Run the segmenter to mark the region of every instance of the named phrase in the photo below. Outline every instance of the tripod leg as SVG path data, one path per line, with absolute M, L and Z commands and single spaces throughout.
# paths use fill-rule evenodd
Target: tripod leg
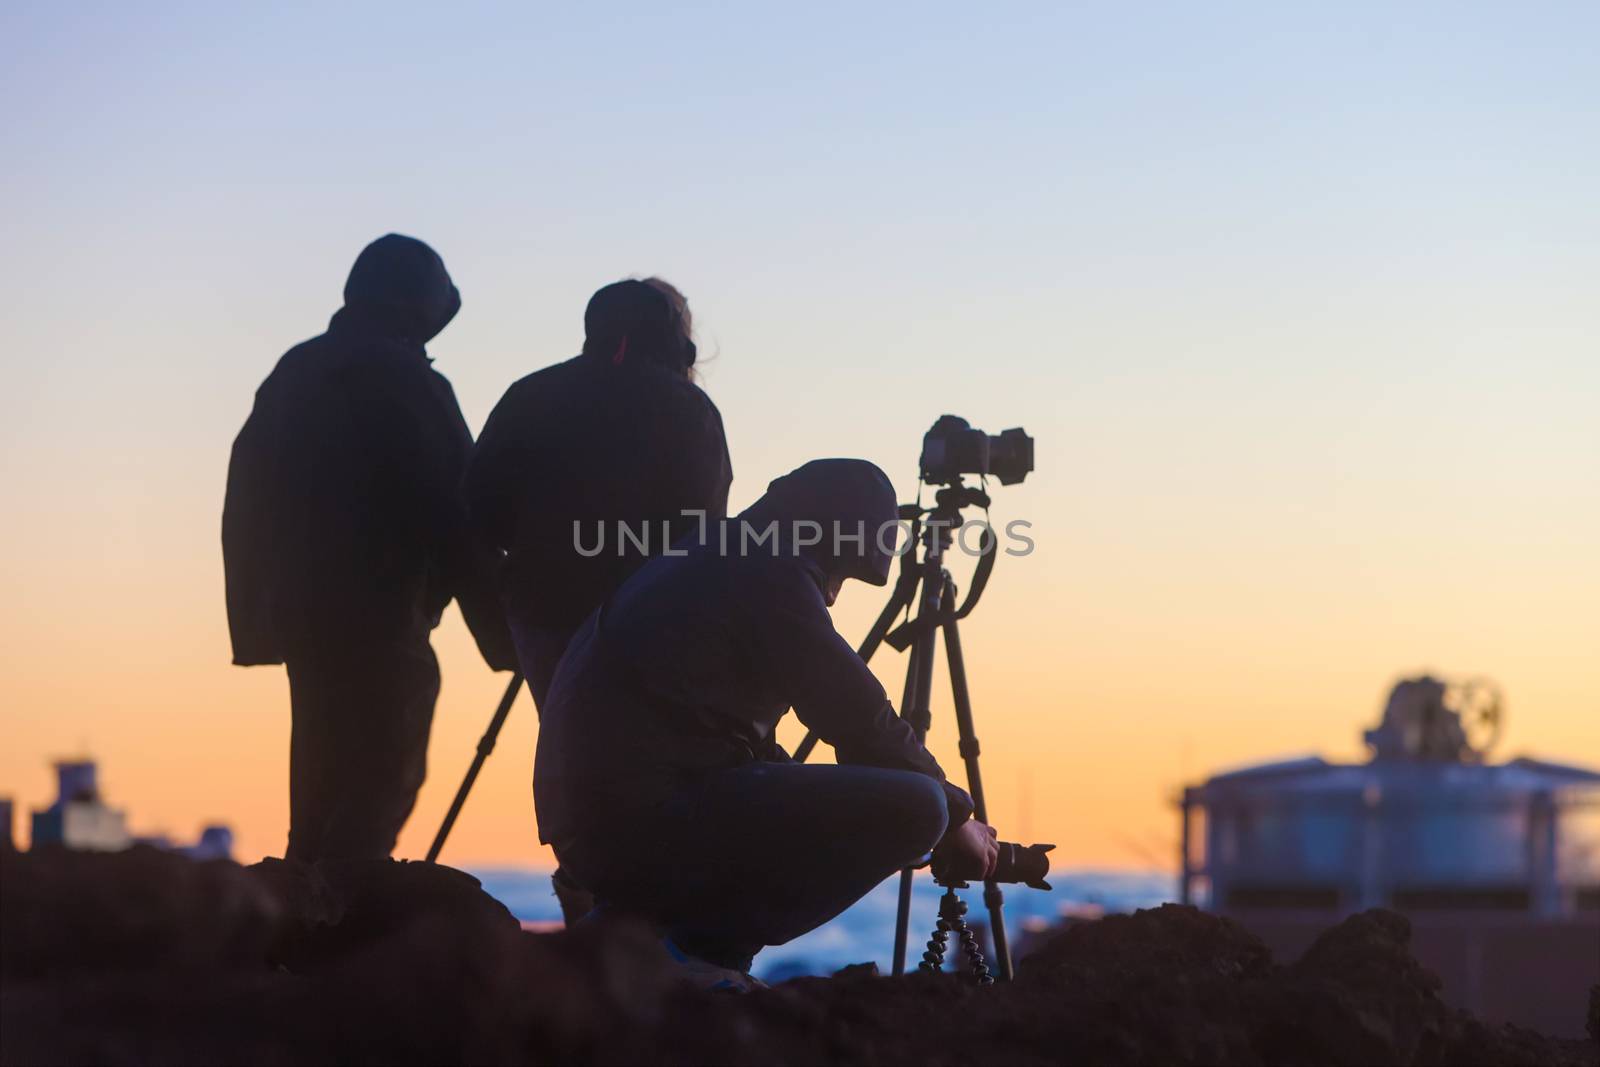
M 911 868 L 901 870 L 898 897 L 892 971 L 894 975 L 904 974 L 907 949 L 911 893 L 914 875 Z M 900 707 L 905 708 L 915 699 L 918 658 L 927 651 L 920 640 L 909 649 L 906 680 Z
M 970 698 L 957 622 L 953 616 L 943 621 L 947 665 L 951 675 L 952 693 L 959 735 L 959 750 L 965 764 L 969 789 L 974 801 L 974 815 L 979 821 L 987 823 L 988 819 L 979 763 L 980 744 L 975 734 Z M 997 882 L 989 881 L 985 883 L 984 901 L 990 915 L 990 925 L 996 964 L 1002 979 L 1008 981 L 1014 977 L 1003 913 L 1003 892 Z M 953 589 L 947 588 L 947 595 L 953 597 Z
M 448 835 L 461 811 L 478 774 L 495 745 L 498 734 L 507 718 L 523 681 L 521 672 L 514 672 L 486 731 L 479 743 L 474 758 L 426 855 L 426 862 L 436 862 Z
M 931 689 L 936 649 L 936 628 L 933 622 L 940 617 L 943 589 L 938 575 L 931 575 L 923 581 L 923 599 L 917 618 L 916 638 L 910 648 L 910 658 L 900 714 L 911 727 L 919 741 L 924 739 L 931 723 Z M 902 870 L 896 931 L 893 974 L 904 974 L 913 870 Z
M 908 938 L 910 910 L 914 877 L 914 869 L 906 868 L 900 872 L 897 905 L 897 921 L 894 944 L 892 974 L 897 976 L 905 974 Z

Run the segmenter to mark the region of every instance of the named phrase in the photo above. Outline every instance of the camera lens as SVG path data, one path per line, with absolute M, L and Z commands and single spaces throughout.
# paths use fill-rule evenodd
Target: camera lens
M 1026 846 L 1013 842 L 1001 841 L 999 845 L 999 853 L 994 880 L 1003 883 L 1022 883 L 1033 888 L 1050 889 L 1045 879 L 1049 871 L 1049 859 L 1047 853 L 1055 847 L 1049 844 L 1038 844 Z
M 989 439 L 988 473 L 997 478 L 1003 486 L 1020 483 L 1034 468 L 1034 440 L 1020 427 L 1007 430 Z

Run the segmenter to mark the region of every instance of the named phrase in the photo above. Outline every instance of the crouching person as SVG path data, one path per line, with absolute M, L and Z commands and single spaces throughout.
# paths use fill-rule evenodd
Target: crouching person
M 885 474 L 865 460 L 816 460 L 775 481 L 756 505 L 640 568 L 578 631 L 560 664 L 542 715 L 534 782 L 540 836 L 608 912 L 641 915 L 657 923 L 691 972 L 739 987 L 761 947 L 787 942 L 837 916 L 889 875 L 937 847 L 942 863 L 991 874 L 997 856 L 993 831 L 969 819 L 973 807 L 900 718 L 866 665 L 834 629 L 828 611 L 847 578 L 886 585 L 891 561 L 876 533 L 895 521 L 895 494 Z M 796 765 L 775 745 L 774 728 L 789 708 L 836 751 L 839 765 Z

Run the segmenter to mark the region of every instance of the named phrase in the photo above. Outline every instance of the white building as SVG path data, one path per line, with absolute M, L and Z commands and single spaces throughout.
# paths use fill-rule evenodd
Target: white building
M 58 761 L 54 764 L 58 778 L 58 796 L 51 808 L 33 813 L 31 847 L 58 845 L 71 849 L 95 851 L 118 851 L 126 848 L 133 842 L 127 829 L 125 810 L 108 807 L 100 796 L 97 783 L 97 766 L 92 760 Z
M 1268 942 L 1280 959 L 1293 959 L 1320 932 L 1357 910 L 1388 907 L 1410 918 L 1415 955 L 1444 978 L 1446 998 L 1494 1021 L 1512 1021 L 1565 1036 L 1581 1034 L 1586 990 L 1600 979 L 1600 771 L 1529 758 L 1494 765 L 1485 755 L 1501 724 L 1499 693 L 1483 683 L 1455 687 L 1426 677 L 1401 681 L 1392 691 L 1381 725 L 1365 734 L 1373 758 L 1365 764 L 1338 764 L 1314 757 L 1272 762 L 1218 774 L 1182 794 L 1180 899 L 1236 919 Z

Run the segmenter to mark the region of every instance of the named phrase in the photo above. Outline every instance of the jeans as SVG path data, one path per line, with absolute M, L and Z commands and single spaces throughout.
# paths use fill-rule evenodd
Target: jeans
M 660 804 L 622 824 L 587 833 L 558 852 L 562 864 L 609 910 L 642 915 L 659 923 L 682 949 L 712 962 L 746 971 L 761 946 L 782 944 L 831 920 L 888 876 L 930 851 L 946 831 L 947 801 L 938 781 L 914 772 L 867 767 L 757 762 L 704 775 Z
M 533 625 L 521 622 L 513 618 L 509 624 L 519 663 L 527 685 L 538 710 L 542 710 L 551 684 L 562 656 L 573 635 L 573 628 Z
M 543 711 L 550 686 L 562 656 L 573 635 L 569 628 L 531 625 L 512 618 L 509 623 L 520 667 L 537 711 Z M 552 876 L 552 885 L 567 926 L 571 927 L 591 911 L 594 905 L 592 894 L 576 881 L 570 872 L 558 867 Z

